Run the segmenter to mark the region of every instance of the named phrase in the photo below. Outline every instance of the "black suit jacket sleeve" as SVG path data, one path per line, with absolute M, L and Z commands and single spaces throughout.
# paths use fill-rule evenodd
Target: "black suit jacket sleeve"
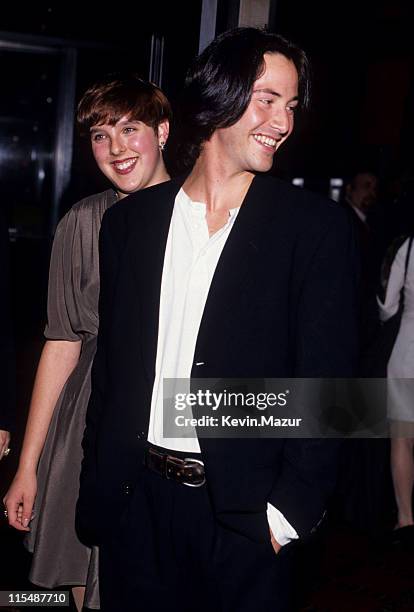
M 357 354 L 356 303 L 357 259 L 352 227 L 348 220 L 340 213 L 333 216 L 310 261 L 300 293 L 297 321 L 295 378 L 321 378 L 352 377 Z M 301 536 L 313 530 L 323 515 L 327 500 L 335 484 L 340 441 L 335 439 L 290 439 L 285 441 L 282 471 L 268 501 L 280 510 Z
M 99 330 L 97 342 L 97 350 L 92 367 L 91 388 L 91 393 L 86 416 L 86 427 L 82 444 L 84 454 L 81 469 L 79 498 L 77 503 L 76 516 L 76 528 L 80 539 L 86 544 L 98 544 L 100 528 L 99 522 L 100 507 L 103 502 L 101 498 L 101 489 L 98 485 L 97 476 L 97 436 L 99 425 L 104 409 L 104 402 L 107 372 L 106 361 L 106 349 L 108 326 L 108 321 L 110 314 L 111 297 L 113 293 L 116 281 L 119 259 L 119 244 L 113 241 L 111 233 L 111 227 L 114 223 L 107 211 L 104 215 L 100 231 L 99 242 L 100 291 L 99 302 Z

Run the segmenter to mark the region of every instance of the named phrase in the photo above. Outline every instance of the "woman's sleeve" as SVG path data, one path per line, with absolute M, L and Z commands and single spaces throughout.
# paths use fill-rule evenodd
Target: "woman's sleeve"
M 409 239 L 407 239 L 398 250 L 392 263 L 383 299 L 377 298 L 379 308 L 380 320 L 385 321 L 394 315 L 398 310 L 400 299 L 400 294 L 404 284 L 405 269 L 407 253 L 409 243 Z
M 77 255 L 79 238 L 78 216 L 76 210 L 71 209 L 59 223 L 55 235 L 52 248 L 49 275 L 47 310 L 47 323 L 44 334 L 47 339 L 75 341 L 81 340 L 77 323 L 78 319 L 77 313 L 79 306 L 77 302 L 80 281 L 78 259 Z

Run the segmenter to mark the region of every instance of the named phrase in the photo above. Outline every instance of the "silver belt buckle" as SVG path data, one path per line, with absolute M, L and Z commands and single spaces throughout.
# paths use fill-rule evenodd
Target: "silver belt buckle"
M 197 488 L 198 488 L 204 485 L 206 481 L 205 474 L 201 483 L 196 484 L 184 482 L 181 484 L 183 484 L 190 487 Z M 204 467 L 204 465 L 203 461 L 192 458 L 185 458 L 184 461 L 201 465 Z

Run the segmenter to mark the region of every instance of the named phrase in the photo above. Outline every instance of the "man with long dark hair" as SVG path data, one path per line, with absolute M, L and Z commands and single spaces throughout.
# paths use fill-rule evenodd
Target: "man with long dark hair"
M 100 544 L 102 610 L 130 609 L 239 612 L 288 610 L 292 540 L 301 541 L 319 525 L 335 480 L 337 443 L 316 439 L 247 439 L 169 435 L 164 427 L 163 383 L 164 379 L 227 378 L 238 379 L 351 376 L 355 351 L 353 248 L 350 225 L 344 211 L 331 202 L 261 174 L 271 169 L 274 155 L 293 130 L 296 109 L 307 105 L 309 97 L 308 61 L 303 51 L 279 36 L 246 27 L 223 34 L 203 52 L 189 72 L 181 105 L 183 133 L 182 158 L 191 169 L 185 180 L 166 183 L 130 196 L 128 206 L 116 205 L 104 216 L 101 233 L 101 274 L 100 328 L 84 445 L 85 454 L 78 507 L 78 530 L 86 542 Z

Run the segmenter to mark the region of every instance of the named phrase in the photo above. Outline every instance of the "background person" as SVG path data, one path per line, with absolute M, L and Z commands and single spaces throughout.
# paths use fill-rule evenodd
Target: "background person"
M 413 504 L 412 500 L 414 480 L 414 459 L 413 455 L 414 441 L 414 387 L 412 383 L 414 378 L 414 257 L 411 238 L 405 239 L 394 254 L 383 294 L 378 300 L 381 319 L 385 322 L 399 310 L 401 291 L 404 296 L 404 304 L 399 331 L 387 366 L 388 389 L 387 400 L 388 417 L 390 421 L 391 447 L 391 470 L 395 497 L 398 513 L 393 539 L 398 540 L 407 536 L 414 542 Z

